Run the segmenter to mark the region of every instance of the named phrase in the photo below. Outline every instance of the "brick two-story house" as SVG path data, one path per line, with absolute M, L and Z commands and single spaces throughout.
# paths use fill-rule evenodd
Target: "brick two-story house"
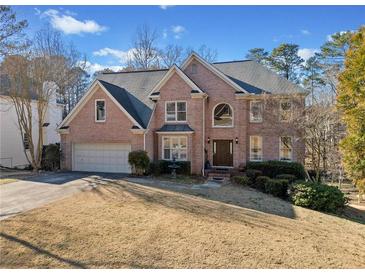
M 305 90 L 281 77 L 254 61 L 240 61 L 209 63 L 193 52 L 180 67 L 175 65 L 169 69 L 110 73 L 103 73 L 96 79 L 80 102 L 64 120 L 60 126 L 62 156 L 62 167 L 69 170 L 115 172 L 130 172 L 128 161 L 128 153 L 133 150 L 146 150 L 151 160 L 170 159 L 174 158 L 178 161 L 190 161 L 192 173 L 197 174 L 204 172 L 205 162 L 209 161 L 210 165 L 229 168 L 244 164 L 248 161 L 275 160 L 303 161 L 304 147 L 298 132 L 288 121 L 294 108 L 303 108 L 306 94 Z

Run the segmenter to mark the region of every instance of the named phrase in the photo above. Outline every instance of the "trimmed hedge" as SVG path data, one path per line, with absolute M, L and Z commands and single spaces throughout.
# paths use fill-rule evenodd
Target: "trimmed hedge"
M 250 179 L 252 183 L 254 183 L 257 177 L 262 175 L 262 171 L 253 169 L 247 169 L 246 172 L 246 176 Z
M 160 160 L 150 164 L 149 169 L 149 174 L 153 174 L 157 176 L 161 174 L 169 174 L 173 171 L 168 166 L 173 164 L 173 161 Z M 177 161 L 174 163 L 180 167 L 176 169 L 176 173 L 178 174 L 185 175 L 191 175 L 191 165 L 190 161 Z
M 290 184 L 294 182 L 296 180 L 297 180 L 296 176 L 291 174 L 280 174 L 276 176 L 276 179 L 283 179 L 288 180 L 288 181 Z
M 288 187 L 289 185 L 288 180 L 284 179 L 269 179 L 265 184 L 265 192 L 277 197 L 283 198 L 283 199 L 287 198 L 288 194 Z
M 265 176 L 258 176 L 255 181 L 253 185 L 252 186 L 257 189 L 262 191 L 265 192 L 265 184 L 270 180 L 272 180 L 269 177 Z
M 334 186 L 330 186 L 320 183 L 307 182 L 301 181 L 303 182 L 297 182 L 291 186 L 291 196 L 292 202 L 296 205 L 309 208 L 315 210 L 335 213 L 340 209 L 344 208 L 348 200 L 343 193 L 338 188 Z
M 289 174 L 294 175 L 299 179 L 304 179 L 305 177 L 305 171 L 303 165 L 300 163 L 295 162 L 275 161 L 264 161 L 262 162 L 248 162 L 246 167 L 247 167 L 248 171 L 249 169 L 260 170 L 262 173 L 262 175 L 267 176 L 271 178 L 275 178 L 277 176 L 281 174 Z
M 248 185 L 250 181 L 250 179 L 246 176 L 234 176 L 232 179 L 234 183 L 236 183 L 242 185 Z

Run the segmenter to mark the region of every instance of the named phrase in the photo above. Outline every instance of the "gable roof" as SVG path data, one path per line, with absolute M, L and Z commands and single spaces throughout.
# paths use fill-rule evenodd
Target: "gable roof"
M 298 93 L 306 93 L 307 91 L 303 88 L 295 84 L 280 76 L 276 73 L 270 70 L 264 66 L 254 61 L 250 60 L 239 60 L 241 61 L 219 62 L 211 64 L 218 69 L 239 85 L 250 93 L 259 94 L 263 92 L 267 92 L 273 94 Z
M 125 89 L 110 83 L 106 82 L 102 80 L 97 80 L 102 84 L 104 88 L 108 90 L 109 92 L 122 107 L 144 128 L 146 128 L 151 114 L 152 110 L 126 90 Z
M 239 91 L 245 93 L 250 93 L 244 89 L 244 88 L 228 77 L 218 69 L 210 63 L 206 61 L 196 53 L 192 52 L 186 60 L 185 60 L 181 66 L 182 69 L 184 70 L 192 60 L 196 60 L 199 62 L 209 70 L 215 74 L 224 81 L 235 89 L 235 91 Z
M 180 77 L 182 79 L 192 88 L 193 93 L 203 93 L 203 92 L 187 75 L 178 67 L 174 64 L 163 77 L 154 87 L 151 91 L 149 95 L 150 96 L 154 96 L 154 94 L 159 92 L 160 88 L 171 78 L 174 73 L 177 73 Z M 156 94 L 157 96 L 160 94 Z

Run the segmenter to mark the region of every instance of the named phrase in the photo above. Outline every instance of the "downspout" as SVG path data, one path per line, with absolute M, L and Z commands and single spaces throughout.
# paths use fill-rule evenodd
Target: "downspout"
M 205 176 L 205 104 L 206 96 L 204 96 L 202 101 L 203 103 L 203 110 L 202 114 L 203 118 L 202 119 L 203 123 L 203 127 L 202 142 L 202 158 L 203 164 L 202 175 Z

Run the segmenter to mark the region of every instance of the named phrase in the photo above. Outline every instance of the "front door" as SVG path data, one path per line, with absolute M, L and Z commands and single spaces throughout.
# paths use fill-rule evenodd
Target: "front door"
M 213 140 L 213 165 L 216 166 L 233 166 L 233 141 L 231 140 Z

